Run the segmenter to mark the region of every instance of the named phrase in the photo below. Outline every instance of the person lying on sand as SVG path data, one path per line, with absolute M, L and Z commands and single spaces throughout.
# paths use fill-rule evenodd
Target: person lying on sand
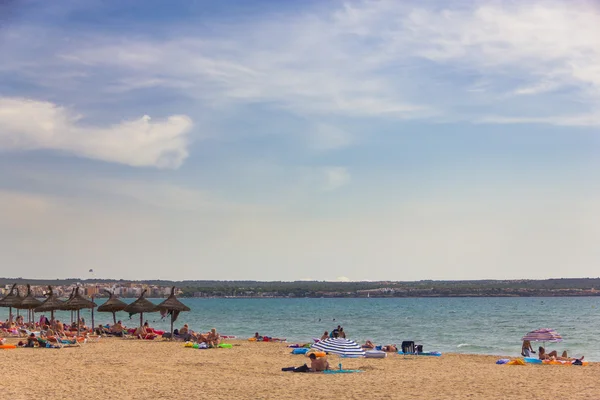
M 392 345 L 388 345 L 382 346 L 381 350 L 385 352 L 396 352 L 398 351 L 396 345 L 394 344 L 390 344 Z
M 549 353 L 546 353 L 544 348 L 540 346 L 538 350 L 539 354 L 539 359 L 542 360 L 550 360 L 573 361 L 583 361 L 584 359 L 584 355 L 580 358 L 572 358 L 568 357 L 567 351 L 565 349 L 559 358 L 556 350 L 553 351 Z
M 367 340 L 364 345 L 362 345 L 363 348 L 368 349 L 374 349 L 376 347 L 374 343 L 372 341 L 368 340 Z

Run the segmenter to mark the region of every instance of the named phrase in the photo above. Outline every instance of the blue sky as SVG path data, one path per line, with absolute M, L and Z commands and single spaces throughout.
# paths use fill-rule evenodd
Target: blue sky
M 84 277 L 91 267 L 99 277 L 119 278 L 296 280 L 382 280 L 575 277 L 597 276 L 599 226 L 600 8 L 595 2 L 532 1 L 522 2 L 462 1 L 454 3 L 397 1 L 179 1 L 65 1 L 12 1 L 0 5 L 0 254 L 1 276 Z

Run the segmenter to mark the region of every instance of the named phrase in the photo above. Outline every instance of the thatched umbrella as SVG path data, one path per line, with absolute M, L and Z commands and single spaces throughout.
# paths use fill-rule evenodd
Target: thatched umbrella
M 79 293 L 79 288 L 77 287 L 74 293 L 63 305 L 62 310 L 73 310 L 77 312 L 77 324 L 78 334 L 80 331 L 80 309 L 93 308 L 97 306 L 94 302 L 86 299 L 81 295 Z
M 34 309 L 35 312 L 45 312 L 50 311 L 51 315 L 51 322 L 54 323 L 54 310 L 62 310 L 65 302 L 59 299 L 54 293 L 51 286 L 48 286 L 48 290 L 47 297 L 45 301 L 43 301 L 41 305 Z
M 19 309 L 28 309 L 28 322 L 31 323 L 33 319 L 33 310 L 42 304 L 42 302 L 35 298 L 32 293 L 30 284 L 27 284 L 27 295 L 21 301 L 17 307 Z
M 161 312 L 165 311 L 171 314 L 171 340 L 173 337 L 173 326 L 180 312 L 185 311 L 191 311 L 191 309 L 181 302 L 175 297 L 175 287 L 173 286 L 171 290 L 171 294 L 168 298 L 158 305 L 156 306 Z
M 144 296 L 147 290 L 145 289 L 137 300 L 128 305 L 123 310 L 131 315 L 139 313 L 140 315 L 140 326 L 144 325 L 143 324 L 143 314 L 145 313 L 158 311 L 156 305 L 145 298 Z
M 15 308 L 21 303 L 22 299 L 19 295 L 17 285 L 13 284 L 9 293 L 0 300 L 0 307 L 9 307 L 9 321 L 13 322 L 12 321 L 12 308 Z
M 113 316 L 113 321 L 116 325 L 116 312 L 124 310 L 127 306 L 127 304 L 120 300 L 112 293 L 107 290 L 102 290 L 109 294 L 109 299 L 104 303 L 98 307 L 97 312 L 111 312 Z

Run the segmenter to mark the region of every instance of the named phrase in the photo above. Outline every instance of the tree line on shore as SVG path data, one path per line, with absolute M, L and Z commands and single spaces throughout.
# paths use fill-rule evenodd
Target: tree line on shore
M 80 279 L 76 278 L 49 280 L 14 278 L 0 278 L 0 285 L 27 284 L 44 286 L 49 285 L 58 286 L 80 283 L 85 285 L 94 284 L 175 286 L 182 290 L 181 296 L 186 297 L 422 297 L 483 296 L 587 296 L 600 295 L 600 278 L 571 278 L 536 280 L 489 280 L 443 281 L 426 280 L 416 281 L 357 281 L 347 282 L 313 281 L 219 281 L 204 280 L 188 281 L 144 280 L 137 281 L 102 279 Z

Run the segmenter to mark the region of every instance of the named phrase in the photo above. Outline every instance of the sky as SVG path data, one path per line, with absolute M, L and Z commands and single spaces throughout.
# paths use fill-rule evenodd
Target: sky
M 199 0 L 193 1 L 7 0 L 0 3 L 0 276 L 44 278 L 93 277 L 126 279 L 333 280 L 507 279 L 599 276 L 600 245 L 600 3 L 593 1 L 351 1 Z

